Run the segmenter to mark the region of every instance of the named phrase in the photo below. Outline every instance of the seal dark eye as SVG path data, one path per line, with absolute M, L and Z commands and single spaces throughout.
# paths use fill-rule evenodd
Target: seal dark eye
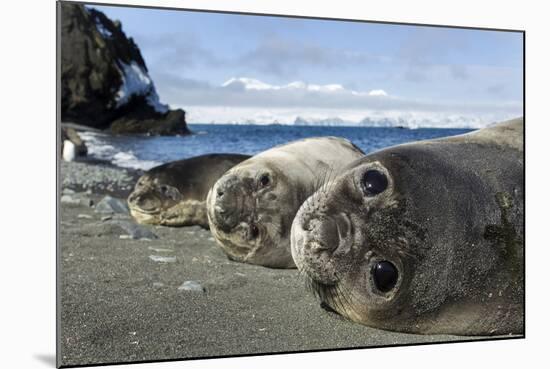
M 161 192 L 164 194 L 168 191 L 168 187 L 165 185 L 161 185 L 160 188 Z
M 251 239 L 256 239 L 259 235 L 259 230 L 257 226 L 253 224 L 250 227 L 250 235 Z
M 382 292 L 388 292 L 394 288 L 396 284 L 398 277 L 398 273 L 397 269 L 391 262 L 387 261 L 379 261 L 373 268 L 372 272 L 374 281 L 376 288 Z
M 264 187 L 268 186 L 270 183 L 270 179 L 268 174 L 263 174 L 260 178 L 260 180 L 259 181 L 261 186 Z
M 388 185 L 388 181 L 385 175 L 379 171 L 372 169 L 374 170 L 369 170 L 364 174 L 363 179 L 363 185 L 367 196 L 374 196 L 382 192 L 386 189 Z

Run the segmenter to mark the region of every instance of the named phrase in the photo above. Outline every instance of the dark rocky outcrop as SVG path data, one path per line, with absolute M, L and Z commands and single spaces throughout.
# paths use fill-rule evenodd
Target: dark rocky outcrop
M 189 133 L 186 126 L 185 113 L 182 109 L 170 110 L 163 114 L 162 119 L 159 119 L 158 114 L 150 108 L 143 96 L 138 96 L 132 98 L 128 104 L 122 109 L 123 113 L 120 117 L 113 120 L 110 126 L 110 130 L 114 133 L 119 134 L 137 134 L 144 133 L 152 135 L 181 134 Z
M 161 103 L 140 51 L 132 38 L 126 37 L 119 21 L 112 21 L 101 12 L 78 4 L 64 2 L 59 5 L 61 9 L 61 115 L 62 121 L 68 121 L 100 129 L 110 129 L 116 133 L 127 133 L 165 135 L 190 133 L 187 128 L 184 110 L 169 110 L 167 106 Z

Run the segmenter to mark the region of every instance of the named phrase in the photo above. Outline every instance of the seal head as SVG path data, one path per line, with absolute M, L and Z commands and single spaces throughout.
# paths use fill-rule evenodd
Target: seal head
M 207 200 L 208 217 L 212 233 L 229 258 L 233 260 L 277 268 L 295 268 L 290 251 L 290 228 L 295 215 L 301 204 L 322 184 L 326 174 L 337 168 L 341 168 L 365 154 L 347 140 L 330 137 L 322 137 L 296 141 L 267 150 L 234 167 L 218 180 L 209 193 Z
M 153 173 L 146 173 L 138 179 L 133 192 L 129 195 L 128 200 L 129 207 L 132 215 L 139 223 L 148 224 L 162 224 L 162 215 L 166 210 L 175 206 L 184 199 L 172 178 L 161 173 L 151 174 Z
M 351 164 L 344 173 L 322 187 L 302 205 L 293 222 L 291 233 L 292 254 L 296 264 L 323 305 L 352 320 L 373 327 L 403 332 L 475 335 L 521 333 L 523 329 L 523 175 L 522 152 L 482 131 L 476 135 L 421 142 L 393 147 L 366 156 Z
M 135 186 L 134 191 L 128 196 L 128 204 L 132 215 L 139 223 L 172 226 L 180 226 L 199 225 L 208 229 L 208 223 L 205 203 L 208 192 L 217 179 L 221 177 L 227 170 L 250 157 L 249 155 L 231 154 L 209 154 L 167 163 L 153 168 L 140 177 Z
M 224 250 L 231 259 L 278 268 L 285 268 L 294 267 L 294 263 L 290 254 L 288 237 L 292 221 L 299 206 L 312 190 L 307 190 L 300 181 L 292 185 L 292 180 L 275 165 L 271 166 L 252 162 L 230 173 L 217 182 L 210 194 L 208 201 L 211 205 L 208 212 L 212 225 L 211 230 Z

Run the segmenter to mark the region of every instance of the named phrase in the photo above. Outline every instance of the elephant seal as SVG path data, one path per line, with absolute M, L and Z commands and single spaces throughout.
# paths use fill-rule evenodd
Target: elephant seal
M 229 169 L 250 157 L 250 155 L 232 154 L 207 154 L 164 164 L 151 169 L 138 179 L 133 192 L 128 196 L 128 203 L 131 214 L 138 223 L 171 226 L 184 226 L 197 225 L 208 228 L 205 204 L 206 197 L 211 186 Z
M 254 156 L 231 169 L 219 179 L 208 194 L 207 207 L 210 229 L 220 246 L 232 260 L 276 268 L 296 268 L 290 252 L 290 229 L 292 221 L 301 204 L 333 174 L 358 158 L 364 156 L 363 152 L 347 140 L 334 137 L 320 137 L 300 140 L 275 147 Z
M 390 147 L 368 155 L 351 164 L 342 174 L 325 185 L 305 201 L 295 217 L 291 231 L 291 252 L 298 268 L 324 306 L 347 318 L 371 327 L 395 331 L 427 334 L 482 335 L 523 334 L 524 270 L 524 186 L 523 117 L 466 134 L 447 138 L 422 141 Z

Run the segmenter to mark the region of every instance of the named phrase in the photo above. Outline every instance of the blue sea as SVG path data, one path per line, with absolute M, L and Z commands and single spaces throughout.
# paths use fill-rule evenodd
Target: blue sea
M 86 141 L 89 151 L 89 156 L 96 159 L 106 160 L 118 166 L 122 167 L 146 170 L 166 162 L 208 153 L 233 153 L 256 154 L 279 144 L 308 137 L 325 136 L 335 136 L 347 138 L 367 153 L 389 146 L 414 141 L 461 134 L 471 131 L 470 129 L 449 129 L 421 128 L 417 129 L 374 127 L 298 126 L 276 125 L 239 125 L 207 124 L 190 124 L 189 128 L 194 134 L 180 137 L 116 136 L 101 133 L 83 132 L 81 137 Z

